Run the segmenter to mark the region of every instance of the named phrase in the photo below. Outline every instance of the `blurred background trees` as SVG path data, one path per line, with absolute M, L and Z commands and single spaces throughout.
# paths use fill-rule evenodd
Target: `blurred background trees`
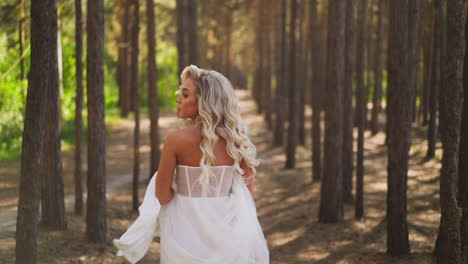
M 248 89 L 272 136 L 271 146 L 281 149 L 285 156 L 285 169 L 296 168 L 297 148 L 310 147 L 312 180 L 322 185 L 319 220 L 326 223 L 341 221 L 343 203 L 354 203 L 356 219 L 365 218 L 366 137 L 382 134 L 386 137 L 388 169 L 387 214 L 387 253 L 396 255 L 409 253 L 406 200 L 409 152 L 414 130 L 423 131 L 427 146 L 425 162 L 438 158 L 435 150 L 442 144 L 441 201 L 445 204 L 439 237 L 445 246 L 435 248 L 442 262 L 449 249 L 465 252 L 460 241 L 466 239 L 466 208 L 460 220 L 453 212 L 465 207 L 467 177 L 466 102 L 466 70 L 462 66 L 465 55 L 465 1 L 427 0 L 354 0 L 338 1 L 316 0 L 146 0 L 104 0 L 97 1 L 67 0 L 34 2 L 26 0 L 5 0 L 0 3 L 0 143 L 0 162 L 22 159 L 21 184 L 42 183 L 40 194 L 36 188 L 30 193 L 21 188 L 22 203 L 41 199 L 42 222 L 52 228 L 65 229 L 61 149 L 75 148 L 75 212 L 79 214 L 83 211 L 81 152 L 88 145 L 88 215 L 97 214 L 88 219 L 88 239 L 102 242 L 105 232 L 105 124 L 120 118 L 132 118 L 134 125 L 133 209 L 137 209 L 139 199 L 137 191 L 140 174 L 140 121 L 149 118 L 151 123 L 151 161 L 150 176 L 156 171 L 160 153 L 159 114 L 174 108 L 180 73 L 189 64 L 219 71 L 228 77 L 236 89 Z M 18 221 L 27 215 L 37 216 L 35 212 L 19 210 Z M 45 24 L 41 20 L 46 13 L 53 23 Z M 42 158 L 41 165 L 24 163 Z M 458 237 L 448 235 L 447 230 L 454 230 Z M 38 211 L 38 204 L 34 201 L 31 208 Z M 311 127 L 306 127 L 309 110 Z

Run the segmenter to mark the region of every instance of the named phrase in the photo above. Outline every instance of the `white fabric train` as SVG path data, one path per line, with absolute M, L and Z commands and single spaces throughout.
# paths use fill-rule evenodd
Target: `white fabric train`
M 135 263 L 144 257 L 153 239 L 155 232 L 159 232 L 161 247 L 160 264 L 269 264 L 269 251 L 260 225 L 257 218 L 255 203 L 243 180 L 242 176 L 236 175 L 232 177 L 232 185 L 228 195 L 215 197 L 190 197 L 177 192 L 177 186 L 173 186 L 176 191 L 174 197 L 168 204 L 161 206 L 155 194 L 157 171 L 150 180 L 142 203 L 139 208 L 139 216 L 123 235 L 118 239 L 114 239 L 114 244 L 118 249 L 117 256 L 124 256 L 130 263 Z M 184 171 L 188 179 L 187 167 L 193 171 L 201 168 L 185 166 L 184 170 L 180 170 L 183 165 L 178 165 L 176 177 L 181 177 L 180 173 Z

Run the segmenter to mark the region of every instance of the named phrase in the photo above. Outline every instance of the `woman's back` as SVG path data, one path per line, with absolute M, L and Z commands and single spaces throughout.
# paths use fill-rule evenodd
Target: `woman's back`
M 198 126 L 193 126 L 195 127 L 190 127 L 179 130 L 181 141 L 177 143 L 180 144 L 180 151 L 176 153 L 177 165 L 185 165 L 195 167 L 200 166 L 200 162 L 203 154 L 200 148 L 201 140 L 202 139 L 201 130 Z M 228 154 L 227 149 L 227 144 L 225 139 L 220 136 L 218 142 L 216 142 L 214 146 L 213 151 L 215 158 L 215 162 L 212 166 L 229 166 L 234 164 L 234 159 Z
M 213 151 L 215 158 L 215 163 L 210 168 L 212 173 L 210 178 L 208 184 L 204 185 L 201 181 L 202 170 L 200 166 L 200 162 L 203 154 L 200 148 L 201 140 L 202 136 L 200 128 L 197 126 L 181 129 L 176 132 L 180 140 L 177 142 L 179 151 L 176 154 L 176 175 L 174 181 L 176 184 L 176 192 L 181 195 L 188 197 L 202 197 L 205 189 L 207 197 L 218 197 L 228 195 L 230 190 L 234 174 L 234 159 L 230 157 L 227 151 L 227 144 L 225 139 L 220 136 L 218 141 L 214 144 Z
M 255 160 L 256 152 L 255 147 L 246 134 L 248 130 L 241 118 L 236 96 L 230 82 L 218 72 L 201 70 L 194 66 L 189 66 L 184 71 L 176 102 L 178 115 L 181 120 L 180 127 L 185 127 L 167 134 L 161 155 L 158 170 L 149 183 L 142 206 L 140 206 L 140 216 L 124 235 L 114 242 L 120 250 L 118 254 L 124 255 L 134 263 L 144 255 L 152 239 L 152 234 L 159 224 L 160 232 L 161 263 L 208 264 L 269 264 L 269 253 L 264 236 L 257 218 L 253 194 L 255 167 L 259 163 Z
M 178 165 L 176 171 L 176 180 L 175 178 L 177 194 L 187 197 L 202 197 L 204 189 L 206 189 L 206 197 L 224 197 L 229 195 L 234 175 L 234 166 L 212 166 L 211 169 L 212 174 L 207 185 L 202 184 L 200 176 L 202 172 L 200 167 L 195 167 L 183 165 Z

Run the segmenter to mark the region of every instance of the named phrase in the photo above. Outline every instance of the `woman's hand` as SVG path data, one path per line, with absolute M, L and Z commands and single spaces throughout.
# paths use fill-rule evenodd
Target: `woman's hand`
M 244 178 L 247 184 L 247 188 L 248 188 L 253 198 L 255 190 L 255 183 L 254 176 L 252 168 L 248 167 L 244 160 L 242 160 L 240 164 L 240 167 L 244 170 L 244 174 L 242 175 Z
M 253 181 L 247 185 L 247 187 L 249 190 L 252 196 L 253 197 L 254 197 L 255 189 L 254 191 L 255 187 L 255 183 Z

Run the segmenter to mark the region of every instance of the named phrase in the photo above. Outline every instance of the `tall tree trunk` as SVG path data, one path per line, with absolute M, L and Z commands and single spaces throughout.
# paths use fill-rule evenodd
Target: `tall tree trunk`
M 45 130 L 47 93 L 51 75 L 49 74 L 51 66 L 51 50 L 48 48 L 56 42 L 56 31 L 54 33 L 53 20 L 49 18 L 57 15 L 57 1 L 51 1 L 41 2 L 37 1 L 32 1 L 30 10 L 31 22 L 31 54 L 30 77 L 28 83 L 28 89 L 26 101 L 25 120 L 22 138 L 22 148 L 19 193 L 18 211 L 16 225 L 16 244 L 15 249 L 16 263 L 37 263 L 37 238 L 39 214 L 39 206 L 41 194 L 41 175 L 43 163 L 41 163 L 43 152 Z
M 440 112 L 440 129 L 443 152 L 441 173 L 440 178 L 440 199 L 441 217 L 436 249 L 437 259 L 438 263 L 456 264 L 460 263 L 461 250 L 460 237 L 460 231 L 461 213 L 456 200 L 458 171 L 461 116 L 463 101 L 463 62 L 465 54 L 465 31 L 464 0 L 452 0 L 447 6 L 447 55 L 443 61 L 444 66 L 443 83 L 446 89 L 441 89 Z
M 465 54 L 464 58 L 463 81 L 463 89 L 464 87 L 463 96 L 464 97 L 463 104 L 460 137 L 459 164 L 458 175 L 459 173 L 458 197 L 459 205 L 463 208 L 463 213 L 461 227 L 462 255 L 462 264 L 468 264 L 468 203 L 466 202 L 468 199 L 468 163 L 463 161 L 468 160 L 468 58 L 467 54 L 468 34 L 468 17 L 465 13 L 466 18 L 465 29 Z
M 383 67 L 383 46 L 384 42 L 383 39 L 384 31 L 384 27 L 383 18 L 385 14 L 385 0 L 378 0 L 378 12 L 377 16 L 378 20 L 377 31 L 377 38 L 374 57 L 375 61 L 375 81 L 374 88 L 372 109 L 371 116 L 371 130 L 373 135 L 377 134 L 379 127 L 379 116 L 382 110 L 382 104 L 381 106 L 382 96 L 382 85 L 383 77 L 382 79 Z
M 433 64 L 432 62 L 434 57 L 433 52 L 434 45 L 433 44 L 434 40 L 434 36 L 433 32 L 434 28 L 434 18 L 432 5 L 429 1 L 425 1 L 423 16 L 423 21 L 422 25 L 425 25 L 423 32 L 423 38 L 424 66 L 424 70 L 423 91 L 421 107 L 422 123 L 423 125 L 427 125 L 428 121 L 429 103 L 429 94 L 431 89 L 432 83 L 432 76 Z
M 367 86 L 364 82 L 365 74 L 365 44 L 366 36 L 365 32 L 366 27 L 367 7 L 367 0 L 363 0 L 359 2 L 358 36 L 357 39 L 357 52 L 356 65 L 357 69 L 356 76 L 356 119 L 358 128 L 357 151 L 356 178 L 356 193 L 355 216 L 358 219 L 363 217 L 364 213 L 363 190 L 364 164 L 364 136 L 367 112 Z
M 411 142 L 411 92 L 408 81 L 408 69 L 409 65 L 406 53 L 408 49 L 408 15 L 400 15 L 403 14 L 408 14 L 408 0 L 391 0 L 390 5 L 389 59 L 388 65 L 389 69 L 388 106 L 388 165 L 387 169 L 388 173 L 387 212 L 387 254 L 394 255 L 408 254 L 410 250 L 408 238 L 407 209 L 407 179 L 409 150 Z
M 160 136 L 158 120 L 159 120 L 158 94 L 157 85 L 157 76 L 156 53 L 156 36 L 155 25 L 154 4 L 154 0 L 147 0 L 146 8 L 147 16 L 148 63 L 148 92 L 149 100 L 148 98 L 150 113 L 149 111 L 150 119 L 150 143 L 151 147 L 150 162 L 150 171 L 149 178 L 158 170 L 158 168 L 160 157 Z
M 366 9 L 365 14 L 366 12 L 365 26 L 364 33 L 365 31 L 364 46 L 365 53 L 364 57 L 365 79 L 364 90 L 366 93 L 364 96 L 367 101 L 369 95 L 370 87 L 372 87 L 372 83 L 374 76 L 374 70 L 372 57 L 374 48 L 373 45 L 374 23 L 373 23 L 375 15 L 373 5 L 374 0 L 368 0 Z M 367 115 L 366 116 L 364 125 L 366 130 L 368 128 Z M 356 118 L 358 118 L 360 114 L 356 114 Z M 366 109 L 367 107 L 367 102 L 366 104 Z M 366 112 L 367 114 L 367 108 Z
M 432 72 L 432 77 L 431 88 L 429 96 L 429 116 L 428 139 L 428 148 L 426 156 L 426 160 L 432 159 L 435 155 L 436 144 L 437 138 L 437 116 L 438 100 L 441 81 L 441 58 L 443 22 L 443 9 L 441 3 L 442 0 L 435 0 L 434 3 L 436 12 L 434 26 L 433 49 Z
M 345 69 L 343 99 L 343 171 L 343 197 L 345 202 L 351 202 L 353 199 L 352 191 L 353 183 L 352 179 L 353 175 L 353 127 L 353 93 L 355 54 L 356 47 L 355 40 L 355 34 L 356 30 L 355 25 L 355 0 L 348 0 L 346 8 L 346 24 L 345 33 L 346 37 L 345 56 Z
M 322 107 L 321 104 L 322 85 L 321 78 L 321 60 L 322 56 L 321 33 L 320 25 L 317 8 L 318 2 L 317 0 L 312 0 L 310 3 L 310 20 L 309 35 L 311 47 L 311 67 L 312 75 L 310 85 L 311 83 L 312 123 L 312 149 L 313 181 L 320 181 L 322 172 L 321 149 L 321 120 L 320 115 Z
M 265 44 L 264 46 L 265 38 L 265 26 L 264 20 L 265 16 L 264 14 L 265 2 L 261 0 L 258 3 L 257 11 L 258 10 L 256 25 L 257 34 L 256 35 L 256 40 L 257 44 L 256 46 L 258 57 L 258 63 L 254 78 L 254 87 L 253 91 L 255 100 L 257 105 L 257 113 L 260 114 L 264 113 L 265 108 L 264 106 L 265 102 L 264 93 L 266 79 L 265 72 L 265 64 L 264 66 L 265 58 Z
M 418 82 L 419 62 L 419 34 L 420 12 L 420 1 L 409 1 L 409 29 L 408 33 L 409 35 L 408 39 L 409 43 L 409 84 L 412 91 L 412 118 L 414 122 L 416 115 L 416 99 Z
M 119 103 L 122 117 L 127 117 L 130 111 L 130 102 L 131 98 L 130 85 L 130 44 L 129 46 L 130 38 L 130 32 L 129 28 L 130 24 L 130 14 L 131 0 L 121 0 L 122 10 L 123 14 L 121 20 L 121 38 L 119 48 L 119 55 L 120 53 L 119 61 L 120 77 L 119 86 L 120 94 Z
M 228 6 L 227 11 L 227 13 L 225 19 L 225 52 L 224 57 L 225 59 L 223 64 L 224 72 L 225 76 L 229 79 L 231 80 L 231 82 L 235 83 L 232 74 L 231 64 L 232 64 L 231 60 L 232 40 L 233 19 L 234 13 L 234 8 L 229 8 Z
M 57 23 L 57 59 L 58 79 L 59 95 L 63 93 L 64 89 L 63 82 L 63 57 L 62 40 L 61 36 L 60 13 L 58 13 Z M 59 117 L 61 120 L 61 116 L 59 113 Z M 60 8 L 58 8 L 58 12 L 60 11 Z
M 390 59 L 391 55 L 390 42 L 391 27 L 390 22 L 390 16 L 392 11 L 390 9 L 390 1 L 385 1 L 387 8 L 387 13 L 389 17 L 387 33 L 387 43 L 388 47 L 386 51 L 386 60 L 384 63 L 385 68 L 386 66 L 387 72 L 387 89 L 386 89 L 384 97 L 387 99 L 385 105 L 385 140 L 384 144 L 388 147 L 389 135 L 389 121 L 390 111 L 389 104 L 390 100 L 389 95 L 390 97 L 391 93 L 389 89 L 390 78 L 389 77 L 389 72 L 391 67 L 390 64 L 391 64 Z
M 140 133 L 140 103 L 138 75 L 138 67 L 139 45 L 139 0 L 133 0 L 133 6 L 132 37 L 131 42 L 132 52 L 131 63 L 132 67 L 131 76 L 131 83 L 133 94 L 132 100 L 134 105 L 134 117 L 135 121 L 134 132 L 134 139 L 133 152 L 134 156 L 133 171 L 133 195 L 132 206 L 133 210 L 137 210 L 139 205 L 138 196 L 139 170 L 140 172 L 140 155 L 139 151 L 140 143 L 139 145 Z
M 18 5 L 19 9 L 18 33 L 19 47 L 19 53 L 20 59 L 23 55 L 24 45 L 25 40 L 24 27 L 25 16 L 24 13 L 24 0 L 17 0 L 19 1 Z M 20 78 L 22 81 L 25 77 L 24 64 L 24 58 L 20 60 Z
M 253 95 L 257 108 L 257 114 L 261 114 L 262 112 L 261 101 L 261 97 L 263 77 L 260 65 L 258 65 L 254 73 L 254 79 L 252 91 Z M 261 63 L 260 61 L 262 61 L 261 54 L 263 53 L 259 52 L 258 51 L 258 56 L 257 60 Z M 257 43 L 259 42 L 258 40 Z
M 444 78 L 445 68 L 445 63 L 447 56 L 447 17 L 446 12 L 447 10 L 448 0 L 442 0 L 441 4 L 443 8 L 442 9 L 442 14 L 441 18 L 442 24 L 441 34 L 442 36 L 441 40 L 440 53 L 440 83 L 438 95 L 437 99 L 438 101 L 438 109 L 437 107 L 438 115 L 438 122 L 440 125 L 440 109 L 441 99 L 442 97 L 440 96 L 443 78 Z M 437 124 L 436 129 L 438 134 L 439 132 L 440 134 L 440 129 Z M 440 135 L 437 139 L 438 140 L 440 139 Z
M 328 16 L 327 67 L 327 88 L 328 94 L 325 101 L 325 132 L 324 155 L 324 164 L 323 179 L 321 185 L 321 190 L 319 214 L 319 221 L 323 223 L 331 223 L 343 220 L 343 204 L 342 153 L 343 131 L 343 86 L 345 66 L 345 34 L 346 1 L 331 1 L 328 8 L 329 12 Z
M 272 43 L 271 38 L 271 25 L 272 23 L 266 15 L 264 19 L 266 26 L 266 30 L 263 32 L 265 40 L 264 42 L 265 48 L 265 59 L 264 70 L 265 75 L 263 95 L 262 97 L 264 98 L 263 103 L 264 110 L 265 120 L 269 129 L 272 129 L 273 126 L 272 121 L 272 106 L 271 101 L 272 95 L 271 97 L 272 89 L 271 85 L 272 71 L 272 65 L 271 61 L 272 51 L 271 47 Z M 270 9 L 271 4 L 266 6 L 267 12 L 271 12 Z
M 232 27 L 234 12 L 234 8 L 232 8 L 228 5 L 224 10 L 226 10 L 226 12 L 225 16 L 223 20 L 225 32 L 224 35 L 224 41 L 225 41 L 223 55 L 224 59 L 222 64 L 222 68 L 225 76 L 232 81 L 234 86 L 235 80 L 232 78 L 231 73 L 231 67 L 232 61 L 231 63 L 232 31 Z
M 123 50 L 124 52 L 123 44 L 124 40 L 123 39 L 123 34 L 121 33 L 119 37 L 116 38 L 118 50 L 117 56 L 116 79 L 116 80 L 118 87 L 118 100 L 117 104 L 119 108 L 120 112 L 122 109 L 122 91 L 123 93 L 122 86 L 122 75 L 124 70 L 123 65 Z M 124 25 L 123 22 L 125 9 L 124 2 L 123 0 L 119 0 L 118 3 L 118 7 L 116 11 L 115 11 L 118 15 L 119 26 L 122 32 L 123 30 Z M 75 3 L 75 13 L 76 11 L 76 1 Z M 75 32 L 76 34 L 76 30 L 75 28 Z M 76 22 L 76 17 L 75 20 Z
M 427 46 L 429 46 L 425 52 L 424 59 L 424 74 L 423 87 L 422 104 L 421 102 L 422 125 L 427 125 L 428 121 L 429 103 L 429 97 L 430 91 L 432 84 L 431 80 L 432 76 L 432 68 L 433 52 L 432 37 L 429 43 L 431 43 Z
M 176 5 L 177 27 L 177 38 L 178 60 L 178 75 L 180 75 L 185 67 L 188 66 L 187 45 L 187 40 L 186 36 L 187 28 L 186 29 L 187 24 L 186 9 L 187 9 L 186 5 L 186 1 L 182 0 L 176 0 Z
M 289 44 L 289 75 L 288 73 L 289 81 L 289 103 L 288 101 L 289 113 L 288 138 L 286 153 L 286 165 L 285 167 L 290 169 L 295 167 L 295 156 L 298 139 L 298 95 L 296 89 L 296 80 L 295 76 L 296 68 L 296 28 L 297 0 L 291 0 L 291 4 L 290 27 L 289 35 L 290 39 Z
M 296 72 L 296 77 L 298 81 L 296 83 L 298 94 L 299 101 L 298 102 L 298 144 L 305 146 L 305 99 L 306 93 L 305 89 L 306 85 L 307 64 L 306 53 L 304 46 L 305 39 L 304 29 L 303 31 L 305 20 L 305 1 L 301 0 L 298 4 L 299 5 L 298 12 L 299 10 L 298 19 L 298 44 L 296 50 L 296 65 L 297 63 Z
M 106 197 L 106 189 L 105 138 L 105 125 L 104 70 L 104 0 L 95 0 L 87 2 L 87 76 L 88 127 L 88 172 L 87 189 L 88 193 L 87 200 L 86 229 L 86 234 L 88 241 L 92 242 L 105 243 L 107 230 Z
M 190 0 L 187 5 L 188 13 L 188 38 L 190 41 L 190 48 L 188 51 L 188 63 L 199 66 L 199 54 L 198 31 L 198 21 L 197 17 L 198 5 L 198 0 Z
M 82 155 L 82 127 L 83 119 L 82 115 L 83 101 L 83 65 L 82 61 L 83 39 L 82 3 L 81 0 L 75 0 L 75 11 L 76 15 L 75 22 L 75 41 L 76 45 L 75 52 L 76 82 L 76 87 L 77 89 L 75 101 L 75 168 L 74 173 L 75 195 L 75 214 L 81 215 L 83 210 L 82 164 L 81 153 Z
M 67 227 L 65 216 L 64 189 L 61 159 L 61 146 L 59 88 L 58 43 L 57 35 L 58 29 L 58 17 L 56 11 L 48 17 L 53 21 L 51 30 L 56 33 L 56 41 L 49 46 L 51 59 L 49 72 L 50 78 L 47 86 L 48 92 L 46 113 L 46 123 L 44 139 L 44 151 L 42 159 L 43 169 L 41 205 L 41 223 L 46 226 L 55 229 L 61 230 Z
M 274 146 L 282 146 L 284 142 L 284 125 L 286 121 L 285 110 L 287 97 L 286 82 L 286 73 L 285 75 L 286 67 L 286 20 L 287 0 L 281 0 L 280 15 L 281 18 L 280 27 L 279 46 L 280 52 L 277 76 L 275 100 L 276 104 L 275 111 L 276 116 L 274 134 Z

